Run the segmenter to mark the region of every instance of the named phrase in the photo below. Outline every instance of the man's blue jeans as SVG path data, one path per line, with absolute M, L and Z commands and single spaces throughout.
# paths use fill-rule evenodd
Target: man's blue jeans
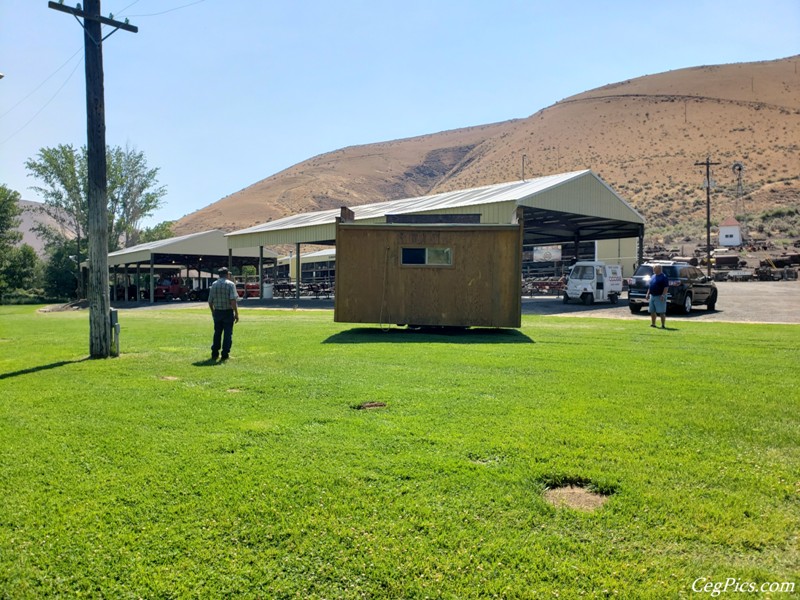
M 211 350 L 214 355 L 218 354 L 221 348 L 223 357 L 227 357 L 230 352 L 232 344 L 232 335 L 234 324 L 234 312 L 231 308 L 230 310 L 214 310 L 213 314 L 214 328 L 214 335 Z

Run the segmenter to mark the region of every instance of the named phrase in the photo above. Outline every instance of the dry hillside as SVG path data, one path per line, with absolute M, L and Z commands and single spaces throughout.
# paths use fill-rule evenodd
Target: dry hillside
M 250 186 L 178 221 L 176 232 L 182 234 L 218 226 L 233 230 L 299 212 L 400 198 L 513 180 L 521 177 L 522 155 L 526 156 L 526 177 L 591 168 L 648 219 L 648 237 L 669 243 L 703 239 L 705 212 L 704 168 L 694 165 L 708 157 L 717 163 L 712 176 L 717 185 L 712 196 L 713 222 L 747 211 L 750 225 L 768 235 L 797 237 L 800 230 L 800 56 L 773 61 L 690 68 L 620 82 L 573 96 L 523 119 L 383 143 L 348 148 L 320 155 Z M 737 200 L 737 182 L 731 166 L 738 161 L 744 164 L 743 197 Z
M 68 238 L 73 238 L 71 232 L 63 230 L 59 227 L 58 222 L 43 211 L 43 204 L 30 201 L 21 200 L 17 203 L 20 210 L 20 224 L 18 228 L 22 234 L 22 238 L 19 243 L 29 245 L 40 255 L 44 255 L 45 244 L 43 238 L 36 233 L 35 228 L 42 225 L 60 231 Z
M 432 188 L 479 145 L 496 136 L 512 131 L 516 120 L 503 123 L 473 127 L 389 142 L 349 147 L 317 156 L 271 176 L 179 220 L 172 229 L 178 235 L 215 228 L 235 230 L 293 214 L 423 195 Z

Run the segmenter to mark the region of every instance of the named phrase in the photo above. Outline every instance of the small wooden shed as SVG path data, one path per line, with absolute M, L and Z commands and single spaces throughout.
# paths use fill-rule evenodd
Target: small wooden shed
M 334 316 L 335 322 L 390 324 L 418 326 L 452 326 L 519 327 L 521 323 L 521 263 L 523 230 L 522 223 L 505 225 L 470 223 L 408 223 L 364 224 L 341 221 L 336 226 L 337 265 Z

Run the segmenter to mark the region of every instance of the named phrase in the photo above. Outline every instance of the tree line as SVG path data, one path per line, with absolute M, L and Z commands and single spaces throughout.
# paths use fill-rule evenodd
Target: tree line
M 32 247 L 26 244 L 21 245 L 19 193 L 0 183 L 0 302 L 73 299 L 83 297 L 84 287 L 80 265 L 86 259 L 88 246 L 88 180 L 86 147 L 76 148 L 70 144 L 43 148 L 24 165 L 37 184 L 31 188 L 44 200 L 40 210 L 53 224 L 37 224 L 33 229 L 45 243 L 45 257 L 41 259 Z M 107 147 L 108 210 L 109 252 L 151 241 L 172 237 L 172 222 L 166 221 L 149 228 L 141 228 L 141 223 L 163 205 L 166 189 L 158 180 L 159 169 L 149 167 L 144 152 L 128 147 Z

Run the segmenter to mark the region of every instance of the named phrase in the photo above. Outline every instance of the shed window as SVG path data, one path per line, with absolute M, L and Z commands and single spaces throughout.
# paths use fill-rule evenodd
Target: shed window
M 452 250 L 448 248 L 402 247 L 402 256 L 401 265 L 407 265 L 447 266 L 452 265 Z

